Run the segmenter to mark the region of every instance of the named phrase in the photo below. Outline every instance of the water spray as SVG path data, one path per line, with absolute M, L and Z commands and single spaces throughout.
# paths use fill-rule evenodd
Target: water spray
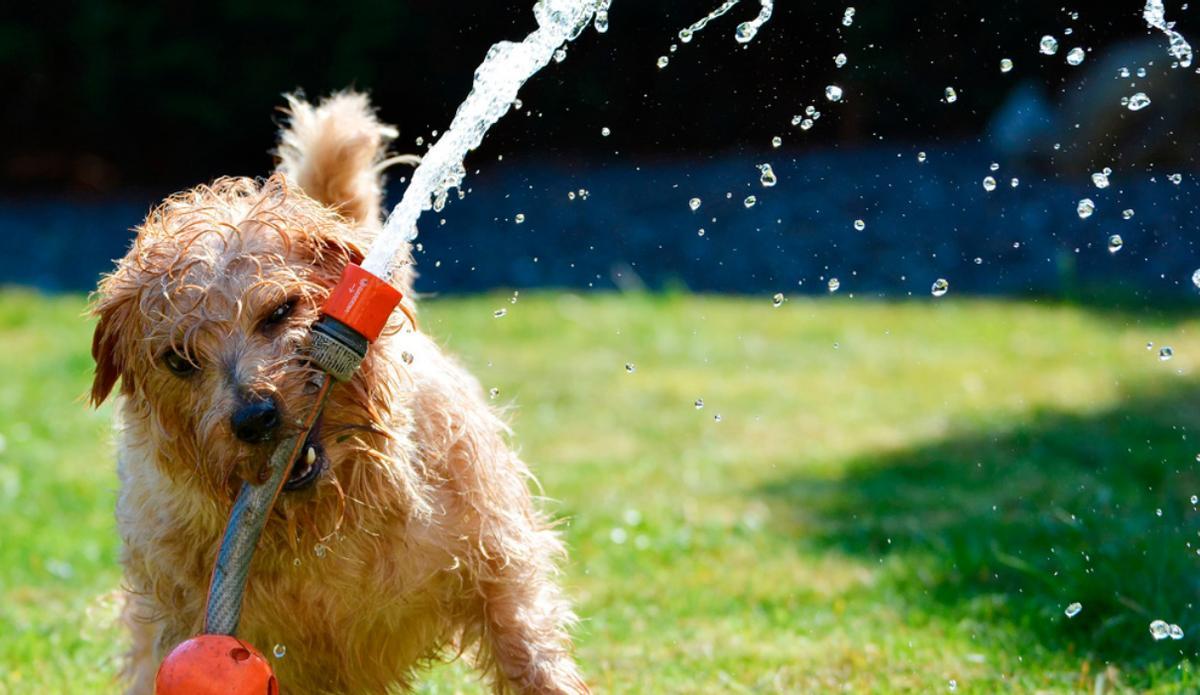
M 158 695 L 278 695 L 279 686 L 268 661 L 251 645 L 236 637 L 250 564 L 263 528 L 286 479 L 304 449 L 304 444 L 335 383 L 351 379 L 403 297 L 389 282 L 417 231 L 416 220 L 425 209 L 442 210 L 450 189 L 459 187 L 465 175 L 464 157 L 481 143 L 488 129 L 510 109 L 521 86 L 552 59 L 555 51 L 581 33 L 602 12 L 605 28 L 610 0 L 539 0 L 533 7 L 539 27 L 519 43 L 505 41 L 493 45 L 476 71 L 472 88 L 453 119 L 450 127 L 424 156 L 402 198 L 389 217 L 361 265 L 350 264 L 323 305 L 320 319 L 312 326 L 306 357 L 323 371 L 317 395 L 298 429 L 278 443 L 259 482 L 244 483 L 232 507 L 215 563 L 206 605 L 204 633 L 179 644 L 164 660 L 157 673 L 155 691 Z

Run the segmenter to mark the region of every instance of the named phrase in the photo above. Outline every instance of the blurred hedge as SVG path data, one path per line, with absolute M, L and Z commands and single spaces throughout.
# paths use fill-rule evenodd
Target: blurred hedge
M 314 95 L 351 85 L 371 90 L 386 119 L 399 124 L 408 139 L 445 126 L 469 85 L 473 69 L 492 41 L 520 37 L 532 27 L 531 0 L 442 2 L 401 0 L 144 2 L 83 1 L 11 4 L 0 11 L 0 80 L 6 95 L 0 115 L 0 186 L 9 189 L 73 187 L 101 191 L 143 182 L 166 189 L 223 173 L 264 171 L 274 128 L 270 118 L 283 92 L 301 88 Z M 564 66 L 553 66 L 524 92 L 533 121 L 506 123 L 489 138 L 503 152 L 567 155 L 614 149 L 679 156 L 761 145 L 787 128 L 791 115 L 819 99 L 825 84 L 835 79 L 849 87 L 836 124 L 811 137 L 815 142 L 955 134 L 978 131 L 1013 82 L 996 69 L 1000 57 L 1012 56 L 1020 69 L 1039 67 L 1038 77 L 1059 86 L 1068 70 L 1060 58 L 1040 61 L 1035 49 L 1038 36 L 1074 27 L 1073 39 L 1094 49 L 1123 36 L 1147 34 L 1135 2 L 1081 8 L 1078 22 L 1056 4 L 1031 1 L 959 5 L 922 0 L 861 6 L 850 29 L 840 25 L 847 0 L 779 4 L 772 24 L 746 49 L 732 42 L 733 26 L 757 12 L 757 3 L 747 0 L 673 55 L 668 52 L 677 31 L 718 5 L 716 0 L 615 0 L 610 32 L 576 42 Z M 961 108 L 948 110 L 936 98 L 947 83 L 958 86 Z M 836 71 L 832 57 L 840 51 L 850 55 L 850 66 Z M 621 134 L 620 141 L 596 137 L 602 124 Z M 658 55 L 672 55 L 666 70 L 653 67 Z

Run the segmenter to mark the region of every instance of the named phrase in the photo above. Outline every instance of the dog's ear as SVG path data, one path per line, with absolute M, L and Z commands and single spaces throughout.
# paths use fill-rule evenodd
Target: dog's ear
M 93 337 L 92 348 L 92 356 L 95 362 L 95 372 L 89 400 L 93 406 L 98 406 L 105 401 L 124 371 L 124 359 L 121 352 L 120 337 L 124 334 L 129 312 L 127 302 L 105 297 L 94 304 L 92 313 L 99 318 Z
M 315 260 L 314 265 L 322 270 L 322 274 L 326 276 L 331 286 L 339 280 L 343 270 L 348 263 L 361 264 L 365 258 L 365 254 L 355 240 L 341 236 L 335 237 L 321 237 L 315 241 L 316 247 L 314 252 Z

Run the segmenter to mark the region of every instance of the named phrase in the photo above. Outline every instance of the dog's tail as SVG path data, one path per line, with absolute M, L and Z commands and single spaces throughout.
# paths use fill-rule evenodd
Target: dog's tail
M 387 145 L 398 135 L 396 130 L 378 120 L 365 94 L 346 91 L 332 95 L 315 107 L 296 95 L 287 95 L 289 121 L 280 134 L 277 170 L 283 173 L 317 201 L 336 209 L 348 218 L 364 223 L 379 222 L 383 194 L 382 170 L 395 163 L 416 163 L 420 159 L 412 154 L 385 159 Z

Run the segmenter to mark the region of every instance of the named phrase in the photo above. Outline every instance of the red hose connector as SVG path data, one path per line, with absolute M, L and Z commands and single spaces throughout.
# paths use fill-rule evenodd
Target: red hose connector
M 340 280 L 322 306 L 321 312 L 326 316 L 336 319 L 364 337 L 369 342 L 374 342 L 383 330 L 390 316 L 402 298 L 400 291 L 356 264 L 347 264 Z
M 386 325 L 391 314 L 402 299 L 401 293 L 389 284 L 355 264 L 348 264 L 341 278 L 321 308 L 322 316 L 312 327 L 309 355 L 313 362 L 340 382 L 351 378 L 365 357 L 369 344 L 376 340 Z

